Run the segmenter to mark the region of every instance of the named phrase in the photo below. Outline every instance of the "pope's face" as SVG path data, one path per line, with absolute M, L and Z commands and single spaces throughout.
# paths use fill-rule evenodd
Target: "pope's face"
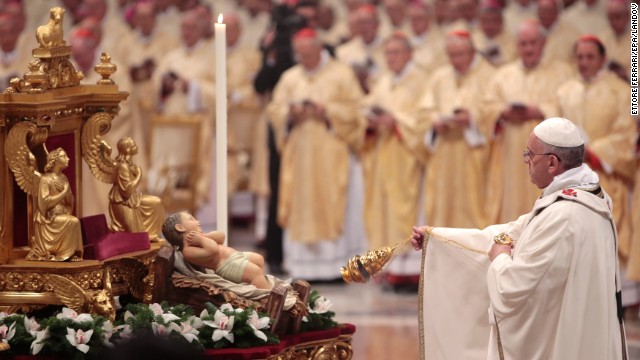
M 575 53 L 579 71 L 581 75 L 584 79 L 592 79 L 602 68 L 605 62 L 605 56 L 599 53 L 598 47 L 595 43 L 588 41 L 579 41 L 576 46 Z
M 187 233 L 191 231 L 202 232 L 199 221 L 193 217 L 190 213 L 184 212 L 182 213 L 181 214 L 181 224 L 184 229 L 184 232 Z
M 555 176 L 549 172 L 549 167 L 552 155 L 544 155 L 544 145 L 532 132 L 529 137 L 527 144 L 527 150 L 531 155 L 524 159 L 525 164 L 527 164 L 530 177 L 530 181 L 540 189 L 546 188 L 552 181 Z

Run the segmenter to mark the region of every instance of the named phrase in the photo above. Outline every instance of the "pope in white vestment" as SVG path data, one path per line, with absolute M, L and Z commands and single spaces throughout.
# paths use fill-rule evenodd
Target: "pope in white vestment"
M 617 238 L 611 210 L 613 205 L 608 195 L 599 187 L 597 174 L 580 161 L 584 143 L 577 127 L 565 119 L 551 118 L 538 125 L 530 136 L 525 156 L 531 179 L 543 192 L 529 213 L 510 223 L 491 226 L 483 229 L 424 228 L 429 237 L 424 253 L 420 308 L 421 352 L 424 359 L 582 359 L 621 359 L 626 352 L 621 339 L 621 323 L 617 298 L 621 287 L 617 259 Z M 414 233 L 414 246 L 421 247 L 422 230 L 415 228 Z M 495 237 L 503 232 L 513 244 L 499 244 Z

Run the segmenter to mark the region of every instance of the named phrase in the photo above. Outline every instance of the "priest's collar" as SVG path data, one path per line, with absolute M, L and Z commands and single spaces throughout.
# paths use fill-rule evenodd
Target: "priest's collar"
M 306 74 L 311 76 L 316 74 L 317 73 L 328 63 L 330 59 L 330 55 L 327 50 L 322 50 L 320 54 L 320 60 L 317 66 L 313 69 L 309 70 L 303 67 L 302 67 L 304 70 Z
M 415 35 L 411 40 L 411 42 L 412 46 L 417 47 L 427 42 L 432 36 L 430 36 L 431 30 L 429 29 L 423 33 L 419 35 Z
M 565 188 L 585 188 L 589 189 L 597 187 L 599 184 L 599 178 L 597 174 L 590 169 L 588 165 L 583 163 L 581 166 L 568 170 L 561 174 L 556 176 L 550 185 L 545 188 L 542 195 L 543 197 Z
M 608 71 L 604 65 L 595 75 L 590 78 L 585 78 L 581 76 L 580 76 L 583 82 L 588 83 L 592 83 L 602 78 L 607 71 L 608 73 Z
M 380 46 L 381 46 L 383 40 L 382 39 L 379 35 L 376 35 L 376 36 L 371 43 L 368 44 L 364 42 L 364 41 L 360 36 L 360 41 L 361 39 L 362 43 L 366 49 L 371 50 L 378 48 Z
M 154 29 L 151 34 L 145 35 L 140 31 L 138 31 L 136 32 L 136 36 L 139 42 L 143 44 L 143 45 L 147 45 L 152 42 L 152 41 L 154 37 L 155 29 Z
M 185 45 L 183 45 L 184 50 L 188 53 L 191 53 L 197 50 L 203 46 L 205 42 L 205 40 L 203 39 L 201 39 L 197 41 L 193 46 L 189 47 Z
M 395 74 L 394 75 L 392 80 L 393 84 L 397 84 L 404 79 L 407 75 L 407 74 L 411 72 L 415 66 L 413 60 L 410 60 L 398 74 L 393 73 Z
M 480 61 L 479 59 L 478 52 L 474 53 L 473 59 L 469 67 L 465 73 L 458 72 L 455 68 L 452 67 L 457 80 L 461 79 L 462 78 L 474 70 L 478 65 Z

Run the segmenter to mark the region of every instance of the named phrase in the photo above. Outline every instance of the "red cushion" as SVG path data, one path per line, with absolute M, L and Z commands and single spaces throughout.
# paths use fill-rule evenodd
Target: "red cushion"
M 99 214 L 92 216 L 84 217 L 80 219 L 82 232 L 83 241 L 85 245 L 90 245 L 96 243 L 109 233 L 106 218 L 104 214 Z
M 133 233 L 121 232 L 115 232 L 107 235 L 96 244 L 95 245 L 95 254 L 96 260 L 103 260 L 118 255 L 137 251 L 148 250 L 150 247 L 150 242 L 148 233 L 144 232 Z
M 83 258 L 87 260 L 103 260 L 107 258 L 131 252 L 146 250 L 150 249 L 150 243 L 148 234 L 144 232 L 133 233 L 123 232 L 116 232 L 110 233 L 107 224 L 106 218 L 104 214 L 80 218 L 84 245 L 85 243 Z

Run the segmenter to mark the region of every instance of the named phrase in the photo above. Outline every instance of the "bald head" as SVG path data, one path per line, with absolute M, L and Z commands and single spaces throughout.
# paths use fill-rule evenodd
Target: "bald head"
M 538 0 L 538 17 L 541 23 L 544 27 L 548 29 L 552 27 L 556 22 L 558 18 L 560 10 L 557 0 Z
M 300 38 L 294 38 L 293 43 L 293 47 L 297 62 L 308 71 L 313 70 L 320 64 L 322 47 L 321 43 L 317 37 L 302 37 Z
M 142 2 L 136 4 L 135 7 L 133 22 L 134 27 L 138 29 L 143 35 L 147 36 L 151 34 L 155 26 L 156 14 L 156 10 L 153 2 Z
M 453 34 L 448 34 L 445 40 L 445 49 L 451 65 L 458 73 L 465 74 L 469 69 L 474 60 L 475 50 L 470 36 Z
M 407 0 L 383 0 L 383 6 L 393 26 L 400 26 L 404 21 L 407 14 Z
M 241 21 L 236 13 L 225 13 L 224 16 L 224 22 L 226 25 L 226 36 L 227 46 L 230 47 L 236 45 L 240 37 L 242 29 L 241 26 Z
M 540 23 L 536 21 L 526 21 L 520 27 L 517 36 L 517 45 L 519 54 L 524 67 L 531 68 L 536 67 L 542 57 L 543 52 L 546 39 L 546 34 L 544 29 Z
M 374 7 L 369 5 L 359 7 L 356 11 L 356 22 L 357 20 L 361 38 L 367 44 L 372 43 L 376 38 L 378 34 L 379 21 L 377 13 Z
M 609 0 L 607 3 L 607 17 L 610 25 L 612 29 L 615 33 L 619 35 L 624 34 L 627 30 L 628 25 L 630 18 L 630 10 L 628 2 L 619 0 Z
M 431 11 L 430 7 L 426 4 L 418 3 L 414 3 L 409 6 L 409 16 L 411 24 L 412 29 L 415 35 L 419 36 L 428 32 L 430 28 L 431 16 Z
M 17 25 L 17 20 L 13 17 L 7 14 L 0 14 L 0 48 L 5 52 L 13 52 L 16 48 L 20 32 Z
M 204 34 L 204 29 L 201 22 L 199 13 L 194 10 L 188 10 L 183 16 L 181 22 L 181 32 L 183 44 L 188 47 L 192 47 L 202 39 Z

